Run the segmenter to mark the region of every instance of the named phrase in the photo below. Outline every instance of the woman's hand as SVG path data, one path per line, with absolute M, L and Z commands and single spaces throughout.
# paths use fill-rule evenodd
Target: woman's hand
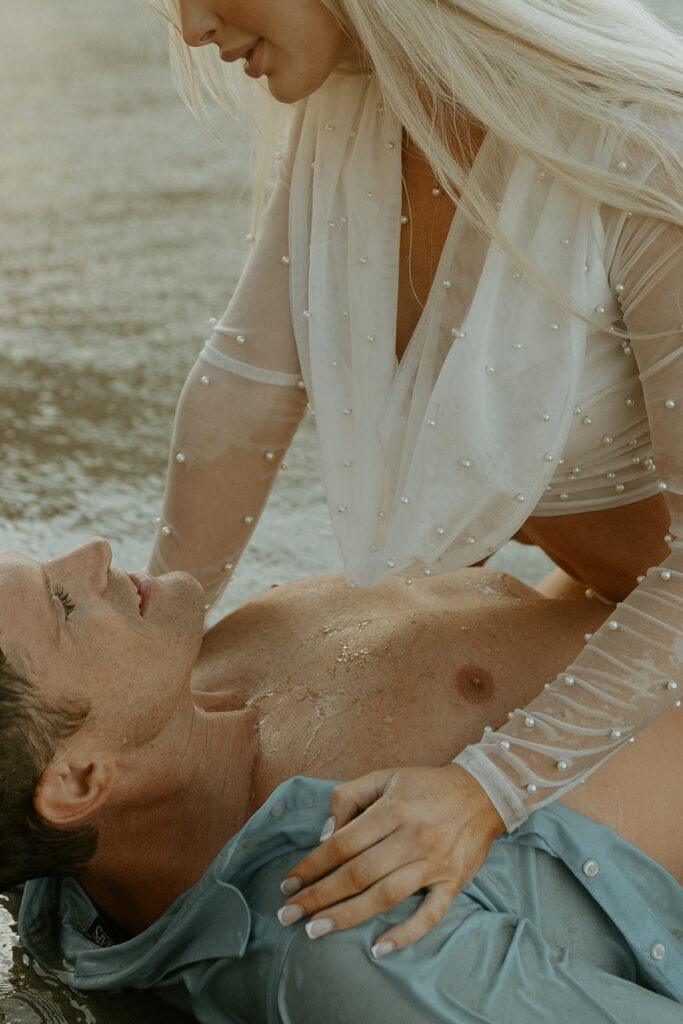
M 349 927 L 390 908 L 422 888 L 428 891 L 421 905 L 412 916 L 379 937 L 371 950 L 376 957 L 415 942 L 439 922 L 462 887 L 469 882 L 482 864 L 494 838 L 505 829 L 502 820 L 478 782 L 455 763 L 441 767 L 404 768 L 373 772 L 334 789 L 331 799 L 331 816 L 321 833 L 321 845 L 293 867 L 283 884 L 283 892 L 292 895 L 278 915 L 282 924 L 291 924 L 305 916 L 314 915 L 305 928 L 311 938 Z

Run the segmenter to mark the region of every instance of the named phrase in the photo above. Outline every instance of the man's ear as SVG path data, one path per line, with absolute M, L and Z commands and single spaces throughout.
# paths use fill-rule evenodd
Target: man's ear
M 75 826 L 93 815 L 107 800 L 113 788 L 116 777 L 116 766 L 114 761 L 106 756 L 82 765 L 70 763 L 69 759 L 56 758 L 45 768 L 34 793 L 34 806 L 36 811 L 47 823 L 58 827 Z

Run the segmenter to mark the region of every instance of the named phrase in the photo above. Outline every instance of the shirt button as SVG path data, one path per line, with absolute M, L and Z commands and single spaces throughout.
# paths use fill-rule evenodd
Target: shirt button
M 271 816 L 276 819 L 280 817 L 284 810 L 284 801 L 277 801 L 273 806 L 271 810 Z
M 582 866 L 582 870 L 585 875 L 589 877 L 593 877 L 598 874 L 599 870 L 599 865 L 597 861 L 593 859 L 589 859 L 584 862 Z
M 665 945 L 661 942 L 654 942 L 650 948 L 650 955 L 653 959 L 657 960 L 661 960 L 665 956 L 666 950 Z

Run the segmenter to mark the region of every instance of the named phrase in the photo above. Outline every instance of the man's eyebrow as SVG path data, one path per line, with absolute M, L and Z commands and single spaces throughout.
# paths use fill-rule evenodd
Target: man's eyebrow
M 55 605 L 52 587 L 47 573 L 44 567 L 41 564 L 41 573 L 43 584 L 43 588 L 48 597 L 55 616 L 58 636 L 60 635 L 60 624 L 59 613 Z

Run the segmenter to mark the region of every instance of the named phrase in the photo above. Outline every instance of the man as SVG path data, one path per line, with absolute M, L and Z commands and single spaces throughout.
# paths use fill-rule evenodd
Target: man
M 609 609 L 593 601 L 549 600 L 507 576 L 479 569 L 406 585 L 394 579 L 369 592 L 349 589 L 340 578 L 305 581 L 269 591 L 229 616 L 202 639 L 203 593 L 192 577 L 175 573 L 157 579 L 110 569 L 111 550 L 105 541 L 95 541 L 43 565 L 14 554 L 0 554 L 0 639 L 14 694 L 14 721 L 38 722 L 43 730 L 42 762 L 31 793 L 36 820 L 24 813 L 26 874 L 79 875 L 29 882 L 20 921 L 23 940 L 36 957 L 58 964 L 63 978 L 79 989 L 150 988 L 201 1021 L 372 1022 L 481 1021 L 516 1024 L 545 1017 L 576 1022 L 680 1021 L 683 993 L 682 902 L 680 880 L 683 843 L 676 778 L 680 763 L 680 719 L 673 708 L 566 800 L 575 810 L 556 805 L 538 812 L 512 836 L 497 840 L 485 865 L 428 937 L 385 956 L 376 939 L 390 926 L 419 910 L 421 897 L 412 897 L 369 922 L 311 941 L 302 921 L 285 928 L 276 918 L 284 900 L 279 886 L 306 850 L 316 846 L 330 806 L 331 784 L 290 776 L 352 777 L 386 763 L 440 765 L 516 705 L 522 705 L 578 651 Z

